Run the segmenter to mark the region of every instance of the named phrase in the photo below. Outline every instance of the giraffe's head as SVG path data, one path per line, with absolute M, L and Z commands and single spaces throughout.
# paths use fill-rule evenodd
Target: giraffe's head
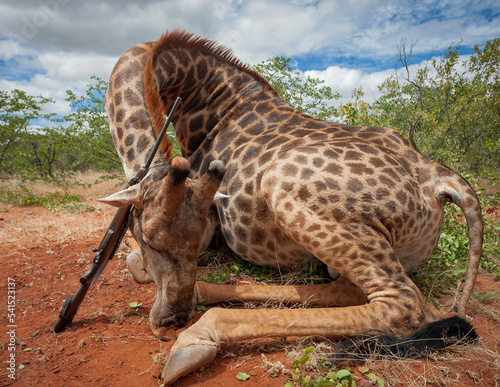
M 192 317 L 194 312 L 194 289 L 196 280 L 197 258 L 199 249 L 205 242 L 210 224 L 207 214 L 225 172 L 224 163 L 215 160 L 209 165 L 208 172 L 197 180 L 187 179 L 190 169 L 189 161 L 182 158 L 174 158 L 170 164 L 152 168 L 140 183 L 100 200 L 106 203 L 118 207 L 134 204 L 130 224 L 130 228 L 135 239 L 139 242 L 145 270 L 157 284 L 157 295 L 150 313 L 150 323 L 153 333 L 162 339 L 169 324 L 182 325 Z

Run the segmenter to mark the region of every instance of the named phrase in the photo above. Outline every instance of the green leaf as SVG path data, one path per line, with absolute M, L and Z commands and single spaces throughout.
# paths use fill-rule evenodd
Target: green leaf
M 206 309 L 206 307 L 204 305 L 198 304 L 196 305 L 195 306 L 195 311 L 199 312 L 207 310 Z
M 360 372 L 360 373 L 365 374 L 370 372 L 369 368 L 367 367 L 360 367 L 358 368 Z
M 308 361 L 310 357 L 307 355 L 305 355 L 300 359 L 299 364 L 303 365 L 304 364 Z
M 18 368 L 21 370 L 25 368 L 25 365 L 24 364 L 20 364 Z
M 341 379 L 351 376 L 351 372 L 347 370 L 343 369 L 344 370 L 340 370 L 337 372 L 337 376 L 340 380 Z
M 249 379 L 250 377 L 251 376 L 245 373 L 241 372 L 236 375 L 236 378 L 241 381 L 245 381 Z
M 303 352 L 305 353 L 303 354 L 307 354 L 306 355 L 313 351 L 315 347 L 313 346 L 308 347 L 304 348 Z
M 206 309 L 205 305 L 206 301 L 205 299 L 201 299 L 195 306 L 195 311 L 199 312 L 203 311 L 207 310 Z
M 143 303 L 134 302 L 130 302 L 128 306 L 133 309 L 140 307 L 142 304 Z
M 314 385 L 314 387 L 324 387 L 333 386 L 335 385 L 333 381 L 327 380 L 318 380 Z

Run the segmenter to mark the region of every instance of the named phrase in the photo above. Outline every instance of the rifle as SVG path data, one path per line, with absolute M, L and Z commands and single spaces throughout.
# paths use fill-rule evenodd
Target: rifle
M 75 293 L 67 296 L 61 309 L 58 320 L 54 324 L 53 331 L 57 333 L 62 331 L 71 323 L 81 304 L 87 292 L 94 284 L 108 263 L 113 257 L 121 242 L 128 228 L 128 224 L 133 205 L 129 205 L 118 209 L 98 248 L 92 250 L 96 253 L 90 268 L 80 279 L 81 284 Z M 181 100 L 178 96 L 171 110 L 148 158 L 144 166 L 140 168 L 135 177 L 126 184 L 125 189 L 140 182 L 147 173 L 157 151 L 178 106 Z

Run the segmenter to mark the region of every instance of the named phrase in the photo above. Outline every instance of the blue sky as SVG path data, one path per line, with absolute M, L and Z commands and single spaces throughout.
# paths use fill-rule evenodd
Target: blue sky
M 432 56 L 440 56 L 449 45 L 461 43 L 464 55 L 470 54 L 472 46 L 500 36 L 500 2 L 496 0 L 397 0 L 389 1 L 373 0 L 121 0 L 2 0 L 0 7 L 0 90 L 20 88 L 31 94 L 54 98 L 58 102 L 50 108 L 61 115 L 71 110 L 64 100 L 66 89 L 84 92 L 92 74 L 107 80 L 114 65 L 122 52 L 136 43 L 156 39 L 166 30 L 181 28 L 215 40 L 233 49 L 235 55 L 247 63 L 255 64 L 277 55 L 293 58 L 292 63 L 305 73 L 322 79 L 347 99 L 354 88 L 362 86 L 369 101 L 377 96 L 377 85 L 394 72 L 398 45 L 402 39 L 414 44 L 414 69 Z

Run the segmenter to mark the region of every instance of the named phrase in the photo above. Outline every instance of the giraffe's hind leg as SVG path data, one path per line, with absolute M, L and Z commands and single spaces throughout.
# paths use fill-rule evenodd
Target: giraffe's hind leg
M 354 175 L 345 168 L 336 168 L 334 163 L 322 168 L 312 168 L 311 164 L 321 164 L 315 161 L 297 167 L 296 154 L 302 151 L 306 155 L 323 153 L 325 148 L 322 144 L 315 147 L 299 148 L 278 158 L 262 177 L 261 188 L 270 209 L 275 215 L 276 224 L 292 239 L 330 267 L 339 272 L 362 290 L 370 304 L 379 302 L 385 306 L 384 318 L 395 320 L 388 325 L 394 325 L 394 329 L 373 328 L 388 332 L 392 330 L 397 334 L 406 334 L 423 324 L 437 320 L 442 317 L 409 278 L 391 246 L 395 234 L 385 226 L 386 220 L 396 215 L 391 206 L 385 206 L 387 199 L 381 197 L 380 202 L 372 202 L 371 207 L 377 207 L 376 211 L 371 209 L 360 199 L 377 190 L 364 182 L 373 176 L 368 174 L 358 173 Z

